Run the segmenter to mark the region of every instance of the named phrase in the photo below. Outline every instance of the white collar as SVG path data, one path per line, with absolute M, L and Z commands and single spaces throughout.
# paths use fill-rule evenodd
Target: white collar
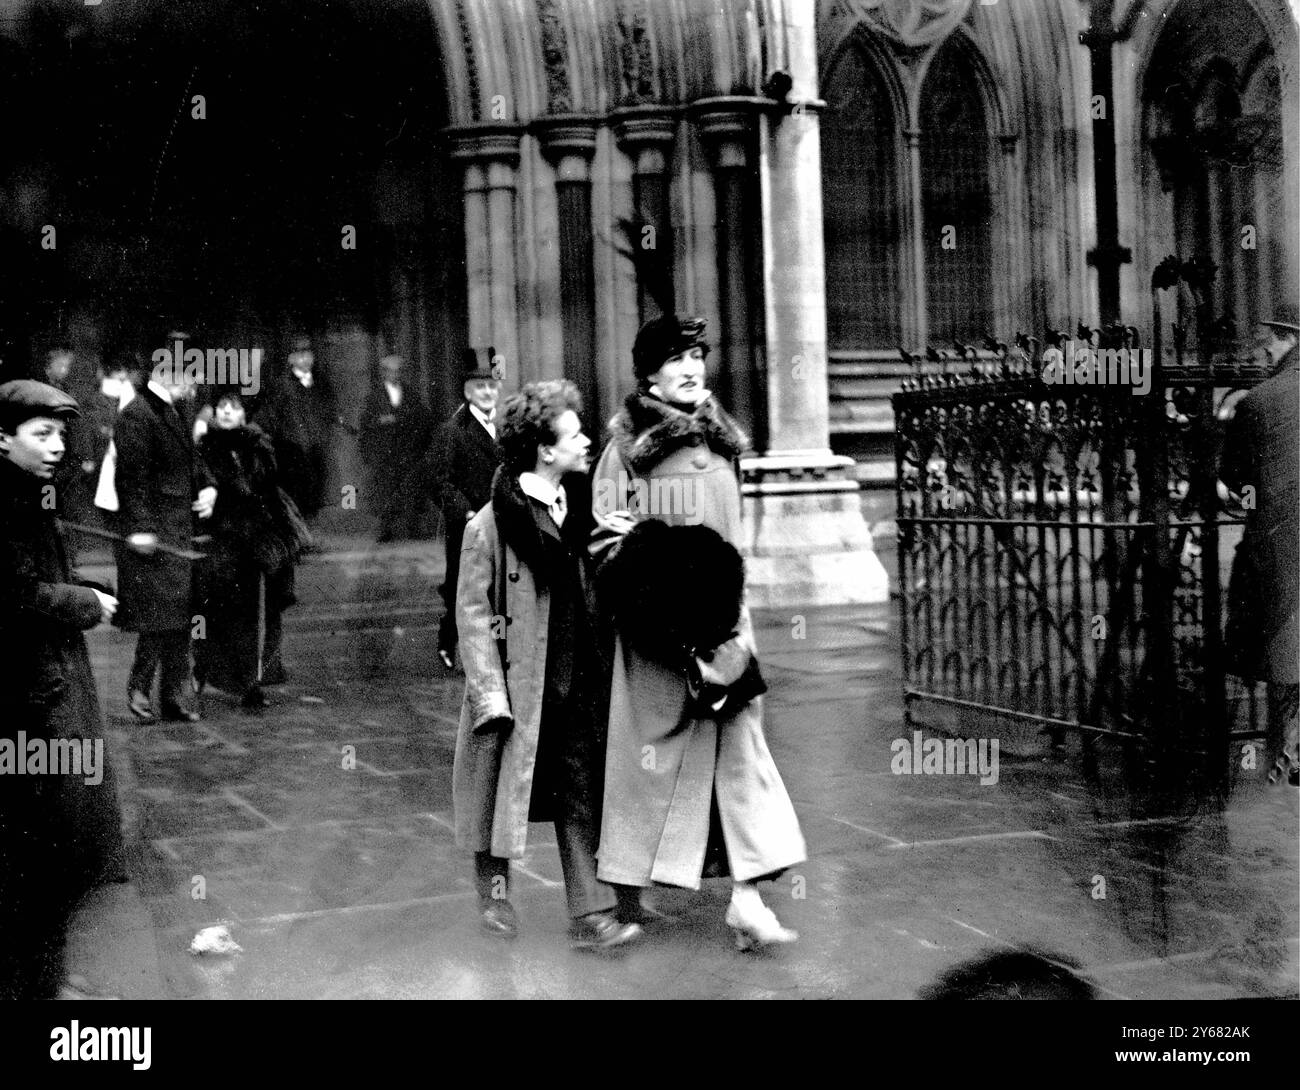
M 564 495 L 562 486 L 557 487 L 541 476 L 531 471 L 525 471 L 518 476 L 521 489 L 526 495 L 536 500 L 549 508 L 555 504 L 558 498 Z
M 162 400 L 165 404 L 172 405 L 173 401 L 171 394 L 161 383 L 154 379 L 150 379 L 147 384 L 147 388 Z
M 484 412 L 471 402 L 466 402 L 472 415 L 481 423 L 485 426 L 494 424 L 494 414 L 490 416 Z
M 311 388 L 314 381 L 314 376 L 312 372 L 305 372 L 301 373 L 291 370 L 291 373 L 298 382 L 305 388 Z

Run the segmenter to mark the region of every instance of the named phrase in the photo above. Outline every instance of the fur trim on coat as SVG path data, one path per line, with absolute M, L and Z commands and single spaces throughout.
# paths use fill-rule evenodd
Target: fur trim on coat
M 641 475 L 668 456 L 683 447 L 698 445 L 700 438 L 715 453 L 733 460 L 750 447 L 750 439 L 736 421 L 725 412 L 712 396 L 690 413 L 644 393 L 633 393 L 626 399 L 624 407 L 610 422 L 611 434 L 624 461 L 635 474 Z

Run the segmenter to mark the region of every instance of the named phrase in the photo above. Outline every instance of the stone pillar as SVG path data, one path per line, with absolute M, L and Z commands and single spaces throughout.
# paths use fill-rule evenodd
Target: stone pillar
M 596 146 L 597 119 L 578 115 L 553 115 L 534 122 L 542 153 L 555 168 L 560 252 L 560 293 L 565 377 L 571 379 L 580 391 L 588 420 L 599 403 L 595 354 L 595 306 L 591 209 L 591 162 Z
M 763 117 L 759 128 L 764 316 L 764 348 L 767 359 L 768 442 L 764 455 L 744 460 L 747 563 L 751 604 L 777 606 L 813 603 L 876 602 L 888 600 L 888 581 L 863 518 L 857 486 L 848 474 L 853 460 L 830 452 L 822 209 L 816 64 L 815 0 L 790 0 L 785 6 L 784 34 L 793 109 L 780 108 Z
M 758 109 L 766 100 L 742 96 L 724 96 L 696 101 L 691 109 L 703 141 L 712 156 L 715 171 L 718 275 L 721 324 L 718 340 L 722 362 L 719 395 L 752 436 L 758 449 L 766 444 L 765 419 L 761 419 L 761 405 L 755 403 L 757 394 L 752 331 L 753 280 L 756 268 L 752 230 L 753 149 Z
M 927 296 L 921 156 L 921 130 L 909 128 L 904 133 L 908 150 L 908 182 L 911 212 L 908 222 L 908 230 L 911 247 L 912 297 L 912 312 L 910 316 L 914 331 L 913 351 L 925 353 L 928 342 L 928 300 Z
M 507 387 L 516 386 L 520 372 L 515 241 L 515 177 L 519 162 L 520 127 L 512 125 L 492 125 L 449 129 L 453 145 L 451 156 L 464 166 L 464 185 L 469 341 L 472 346 L 494 346 L 505 361 Z
M 633 201 L 639 219 L 653 230 L 653 245 L 660 254 L 672 255 L 671 222 L 669 210 L 668 173 L 671 148 L 676 135 L 677 117 L 675 110 L 659 105 L 620 108 L 611 114 L 618 145 L 633 160 Z M 638 285 L 638 311 L 641 324 L 659 315 L 661 311 L 644 287 Z M 639 244 L 643 240 L 635 239 L 632 244 Z

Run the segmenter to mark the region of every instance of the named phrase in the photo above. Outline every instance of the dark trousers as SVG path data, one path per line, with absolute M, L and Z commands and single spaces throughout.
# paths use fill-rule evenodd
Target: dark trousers
M 439 590 L 446 607 L 439 626 L 438 650 L 454 651 L 458 642 L 458 632 L 455 613 L 457 585 L 459 573 L 461 551 L 466 524 L 465 520 L 457 520 L 454 515 L 445 519 L 444 533 L 445 537 L 446 569 L 444 581 Z
M 570 820 L 567 815 L 560 815 L 555 822 L 555 826 L 569 916 L 575 919 L 594 913 L 613 910 L 617 902 L 615 888 L 597 879 L 596 844 L 590 823 Z M 475 855 L 475 874 L 476 890 L 481 901 L 506 899 L 509 894 L 509 860 L 478 851 Z
M 161 666 L 160 701 L 164 707 L 188 707 L 190 692 L 190 628 L 178 630 L 140 633 L 130 674 L 129 688 L 151 695 L 155 675 Z

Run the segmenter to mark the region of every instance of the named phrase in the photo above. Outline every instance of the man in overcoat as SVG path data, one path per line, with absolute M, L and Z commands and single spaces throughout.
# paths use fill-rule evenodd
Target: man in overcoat
M 104 750 L 104 726 L 83 631 L 110 620 L 118 602 L 106 590 L 76 583 L 48 495 L 57 465 L 65 456 L 64 427 L 79 411 L 68 394 L 40 382 L 19 380 L 0 385 L 0 511 L 4 511 L 0 543 L 0 688 L 5 712 L 0 718 L 0 957 L 0 998 L 52 998 L 61 982 L 65 924 L 81 895 L 98 884 L 125 879 L 120 816 L 113 773 Z M 33 767 L 33 743 L 41 754 L 41 767 Z
M 446 669 L 454 669 L 457 641 L 456 597 L 461 549 L 466 523 L 488 502 L 493 476 L 503 457 L 496 435 L 496 411 L 503 369 L 495 360 L 495 348 L 468 348 L 464 354 L 463 385 L 464 402 L 451 416 L 434 447 L 434 478 L 444 520 L 446 574 L 440 592 L 446 607 L 439 629 L 438 653 Z
M 509 860 L 524 855 L 529 821 L 554 821 L 575 945 L 602 949 L 621 945 L 640 935 L 640 926 L 616 919 L 617 892 L 597 879 L 595 858 L 603 751 L 603 681 L 586 570 L 591 508 L 570 506 L 564 477 L 585 472 L 590 442 L 580 429 L 578 392 L 569 381 L 533 383 L 507 402 L 501 433 L 506 461 L 493 479 L 490 501 L 473 517 L 465 531 L 457 601 L 466 683 L 454 759 L 453 788 L 458 847 L 473 852 L 482 926 L 492 934 L 515 935 L 517 920 L 509 899 Z
M 1300 760 L 1296 745 L 1297 691 L 1300 680 L 1300 627 L 1298 621 L 1300 566 L 1300 347 L 1300 326 L 1294 313 L 1288 313 L 1262 325 L 1261 348 L 1274 373 L 1239 402 L 1225 437 L 1222 477 L 1227 486 L 1244 498 L 1248 496 L 1246 531 L 1238 550 L 1229 591 L 1228 655 L 1232 670 L 1249 680 L 1266 680 L 1269 688 L 1269 744 L 1275 750 L 1282 750 L 1293 779 Z
M 337 418 L 337 411 L 332 392 L 317 368 L 311 340 L 299 334 L 293 338 L 288 358 L 289 373 L 281 377 L 266 405 L 259 413 L 256 422 L 272 439 L 283 485 L 305 518 L 312 519 L 323 507 L 326 472 L 326 453 Z
M 159 544 L 191 551 L 197 520 L 211 517 L 217 497 L 214 479 L 193 444 L 194 420 L 183 369 L 159 364 L 141 393 L 122 410 L 113 432 L 117 452 L 116 483 L 119 501 L 119 526 L 127 541 L 118 552 L 120 609 L 116 619 L 122 629 L 140 633 L 128 684 L 128 708 L 137 719 L 150 723 L 157 718 L 150 700 L 155 675 L 160 671 L 160 705 L 164 719 L 195 721 L 201 717 L 192 704 L 190 650 L 194 598 L 192 560 L 158 548 Z
M 398 354 L 388 354 L 380 360 L 380 379 L 367 396 L 360 423 L 360 451 L 369 469 L 373 491 L 380 514 L 379 542 L 385 542 L 416 536 L 420 505 L 412 475 L 429 442 L 429 416 L 419 394 L 404 381 L 404 359 Z

